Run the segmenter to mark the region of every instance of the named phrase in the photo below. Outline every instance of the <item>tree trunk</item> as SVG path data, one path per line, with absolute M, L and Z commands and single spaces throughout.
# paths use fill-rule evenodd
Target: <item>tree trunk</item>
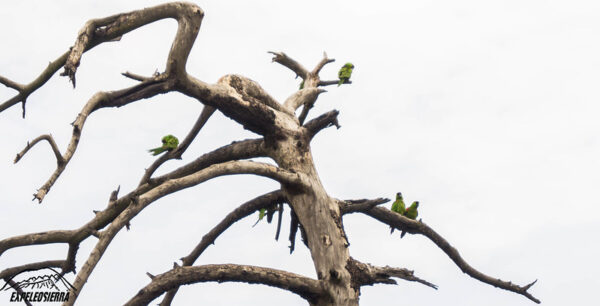
M 351 275 L 345 267 L 349 259 L 348 242 L 341 223 L 340 211 L 337 202 L 328 195 L 322 185 L 314 165 L 310 149 L 310 138 L 306 129 L 298 125 L 298 129 L 274 142 L 270 149 L 271 156 L 281 168 L 300 174 L 302 180 L 306 188 L 301 189 L 283 186 L 283 190 L 287 193 L 287 197 L 297 216 L 306 234 L 307 241 L 318 277 L 323 283 L 325 289 L 331 296 L 317 301 L 313 301 L 312 305 L 358 305 L 359 291 L 352 287 Z

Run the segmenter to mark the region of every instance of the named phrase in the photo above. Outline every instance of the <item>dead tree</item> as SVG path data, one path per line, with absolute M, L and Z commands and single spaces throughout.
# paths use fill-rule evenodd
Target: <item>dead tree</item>
M 76 271 L 75 256 L 81 242 L 87 239 L 97 239 L 96 245 L 84 264 L 78 269 L 70 299 L 65 305 L 74 304 L 91 274 L 115 235 L 146 207 L 161 198 L 220 176 L 239 174 L 252 174 L 266 177 L 280 182 L 281 188 L 253 199 L 239 206 L 202 238 L 199 244 L 171 270 L 155 276 L 150 274 L 151 282 L 133 296 L 126 305 L 144 305 L 165 294 L 160 305 L 170 305 L 180 285 L 209 281 L 265 284 L 295 293 L 313 305 L 358 305 L 361 286 L 380 284 L 396 284 L 395 278 L 418 282 L 433 288 L 438 287 L 403 268 L 373 266 L 351 257 L 342 218 L 345 214 L 360 213 L 408 233 L 424 235 L 440 248 L 463 272 L 480 281 L 522 295 L 535 302 L 540 302 L 527 291 L 535 282 L 521 286 L 486 275 L 471 267 L 447 241 L 424 222 L 412 220 L 377 205 L 390 201 L 382 198 L 371 200 L 339 200 L 327 194 L 316 172 L 310 149 L 311 140 L 323 129 L 333 126 L 340 127 L 337 121 L 338 110 L 331 110 L 305 123 L 306 117 L 326 85 L 337 84 L 338 80 L 321 80 L 319 74 L 324 65 L 335 61 L 325 55 L 311 71 L 282 52 L 272 52 L 273 60 L 287 68 L 304 81 L 304 88 L 292 94 L 282 103 L 273 98 L 257 83 L 240 75 L 225 75 L 214 85 L 195 78 L 185 70 L 186 62 L 199 30 L 204 12 L 193 3 L 176 2 L 88 21 L 81 30 L 74 45 L 45 69 L 36 79 L 27 84 L 20 84 L 0 75 L 0 83 L 17 91 L 15 96 L 0 105 L 0 112 L 20 103 L 24 118 L 28 96 L 42 86 L 62 67 L 75 88 L 77 69 L 85 52 L 103 43 L 118 40 L 122 35 L 155 21 L 172 18 L 178 22 L 178 28 L 167 59 L 165 71 L 151 76 L 142 76 L 127 72 L 123 76 L 139 81 L 137 85 L 119 90 L 99 92 L 92 96 L 74 120 L 71 141 L 63 152 L 50 135 L 43 135 L 31 141 L 15 158 L 15 164 L 34 146 L 45 139 L 56 157 L 57 168 L 47 181 L 34 195 L 34 200 L 42 202 L 75 153 L 87 118 L 98 109 L 122 106 L 168 92 L 179 92 L 203 104 L 204 108 L 193 127 L 177 148 L 163 155 L 148 167 L 136 188 L 122 195 L 114 191 L 107 206 L 79 228 L 67 230 L 55 230 L 7 238 L 0 241 L 0 254 L 12 248 L 46 244 L 63 243 L 69 246 L 65 259 L 36 262 L 6 269 L 0 272 L 0 278 L 8 280 L 20 273 L 49 267 L 62 269 L 63 274 Z M 290 239 L 292 252 L 298 229 L 305 245 L 309 248 L 318 278 L 314 279 L 284 271 L 262 267 L 230 264 L 194 266 L 194 262 L 211 243 L 232 224 L 260 209 L 270 209 L 269 219 L 276 211 L 280 217 L 286 203 L 291 212 Z M 260 137 L 233 142 L 201 156 L 175 170 L 159 176 L 152 175 L 162 164 L 171 159 L 179 159 L 216 109 Z M 269 157 L 276 165 L 250 160 L 259 157 Z

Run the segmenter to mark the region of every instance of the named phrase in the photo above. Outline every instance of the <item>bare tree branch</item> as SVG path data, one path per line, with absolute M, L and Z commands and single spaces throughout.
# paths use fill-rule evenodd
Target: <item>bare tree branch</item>
M 30 83 L 26 85 L 22 85 L 7 79 L 8 78 L 0 77 L 4 80 L 2 83 L 7 86 L 17 90 L 19 92 L 17 95 L 1 104 L 0 105 L 0 113 L 6 109 L 20 102 L 22 103 L 22 117 L 25 118 L 25 103 L 28 96 L 47 82 L 64 64 L 70 52 L 71 51 L 67 51 L 54 61 L 49 63 L 46 69 L 35 79 Z
M 268 53 L 273 54 L 272 62 L 276 62 L 288 68 L 293 71 L 296 75 L 304 79 L 308 78 L 309 72 L 303 66 L 293 59 L 289 57 L 283 52 L 277 52 L 269 51 Z
M 266 155 L 265 145 L 263 139 L 249 139 L 241 141 L 233 142 L 230 144 L 204 154 L 193 161 L 167 174 L 150 179 L 149 181 L 152 186 L 170 179 L 182 177 L 196 172 L 214 164 L 235 160 L 257 157 L 265 157 Z
M 304 106 L 298 118 L 300 125 L 302 125 L 306 119 L 310 110 L 314 106 L 317 96 L 326 90 L 317 89 L 318 86 L 330 85 L 329 82 L 322 82 L 320 79 L 319 74 L 322 68 L 327 64 L 335 61 L 335 59 L 328 58 L 326 53 L 324 52 L 323 58 L 310 73 L 300 64 L 282 52 L 268 52 L 274 54 L 273 61 L 279 63 L 295 72 L 297 76 L 303 77 L 303 89 L 295 93 L 286 100 L 284 104 L 285 106 L 294 110 L 302 105 Z M 337 81 L 331 84 L 336 84 L 339 82 Z
M 239 206 L 225 217 L 221 222 L 205 235 L 203 237 L 201 241 L 190 254 L 182 258 L 183 265 L 188 266 L 192 265 L 208 246 L 214 243 L 218 236 L 236 222 L 252 214 L 262 208 L 270 207 L 274 204 L 279 204 L 285 202 L 286 200 L 284 192 L 280 190 L 277 190 L 257 197 Z
M 142 10 L 110 16 L 105 18 L 90 20 L 80 31 L 74 46 L 49 65 L 34 81 L 24 86 L 14 86 L 19 84 L 2 77 L 2 83 L 11 88 L 18 87 L 19 94 L 0 105 L 0 112 L 20 102 L 23 104 L 23 117 L 25 117 L 25 101 L 29 95 L 47 82 L 57 70 L 64 66 L 65 70 L 61 75 L 68 75 L 75 87 L 75 74 L 83 53 L 104 42 L 113 41 L 121 36 L 142 26 L 166 18 L 175 18 L 178 22 L 178 30 L 168 57 L 166 74 L 178 74 L 185 73 L 185 66 L 190 50 L 193 45 L 203 17 L 203 12 L 196 4 L 181 2 L 175 2 L 160 5 Z
M 13 163 L 17 163 L 33 146 L 42 140 L 46 140 L 50 145 L 56 157 L 57 162 L 58 166 L 59 166 L 64 163 L 65 163 L 65 161 L 59 150 L 57 145 L 54 140 L 52 136 L 48 134 L 44 134 L 27 143 L 26 147 L 20 152 L 17 155 Z
M 500 279 L 491 277 L 480 272 L 472 267 L 462 258 L 457 250 L 453 247 L 441 236 L 423 222 L 412 220 L 391 211 L 385 208 L 375 207 L 367 211 L 363 211 L 363 213 L 391 226 L 405 231 L 409 233 L 421 234 L 427 237 L 446 253 L 453 262 L 466 274 L 476 279 L 493 286 L 520 294 L 526 297 L 532 301 L 539 304 L 540 300 L 534 297 L 527 291 L 537 280 L 525 286 L 519 286 L 510 282 L 504 281 Z
M 222 265 L 209 265 L 186 267 L 177 267 L 170 271 L 156 276 L 147 286 L 142 289 L 124 305 L 146 305 L 165 292 L 185 284 L 191 284 L 201 282 L 243 282 L 253 284 L 262 284 L 279 288 L 292 292 L 311 302 L 326 295 L 326 293 L 322 288 L 319 281 L 293 273 L 269 268 L 243 265 L 224 264 Z
M 319 75 L 320 72 L 323 67 L 327 64 L 335 61 L 335 59 L 332 59 L 328 58 L 326 52 L 323 53 L 323 58 L 315 67 L 311 72 L 312 75 Z
M 156 87 L 151 87 L 145 86 L 153 82 L 147 82 L 123 90 L 110 92 L 100 92 L 94 95 L 86 104 L 73 123 L 73 130 L 71 140 L 65 152 L 52 175 L 40 189 L 34 195 L 34 201 L 36 198 L 40 204 L 50 189 L 65 169 L 77 149 L 83 127 L 89 115 L 94 111 L 103 107 L 120 106 L 142 98 L 146 98 L 155 95 L 159 93 L 168 91 L 169 89 L 162 86 Z
M 293 111 L 283 106 L 266 92 L 258 83 L 248 78 L 241 75 L 225 75 L 219 79 L 218 83 L 225 85 L 231 88 L 245 100 L 251 103 L 264 104 L 275 110 L 285 113 L 293 117 Z
M 18 284 L 11 279 L 5 279 L 6 283 L 12 287 L 16 292 L 22 296 L 23 296 L 23 301 L 26 305 L 31 306 L 32 306 L 27 297 L 28 296 L 24 296 L 25 294 L 25 293 Z
M 222 77 L 218 84 L 211 85 L 201 81 L 189 75 L 182 80 L 178 80 L 177 86 L 177 90 L 184 94 L 199 100 L 202 103 L 216 108 L 226 116 L 231 118 L 239 123 L 246 129 L 261 135 L 271 135 L 281 132 L 277 127 L 278 116 L 284 115 L 291 116 L 291 111 L 286 108 L 277 102 L 270 105 L 264 101 L 258 101 L 256 97 L 262 95 L 251 80 L 235 75 L 229 75 Z M 276 106 L 279 110 L 272 106 Z
M 21 84 L 15 82 L 9 79 L 2 76 L 0 76 L 0 84 L 6 85 L 5 86 L 16 90 L 19 91 L 23 90 L 23 89 L 25 86 Z
M 147 182 L 155 171 L 165 162 L 172 159 L 181 159 L 183 152 L 185 152 L 209 118 L 211 117 L 215 110 L 215 108 L 210 106 L 204 106 L 202 111 L 196 122 L 186 137 L 179 145 L 175 150 L 169 151 L 153 162 L 153 164 L 146 170 L 144 175 L 140 182 L 140 185 Z
M 65 260 L 52 260 L 50 261 L 45 261 L 27 264 L 15 267 L 5 269 L 0 272 L 0 279 L 10 279 L 19 274 L 28 271 L 34 271 L 42 269 L 51 267 L 58 268 L 63 268 L 65 264 Z
M 397 268 L 388 266 L 382 267 L 377 267 L 372 265 L 359 262 L 351 257 L 346 266 L 352 276 L 353 285 L 357 291 L 360 286 L 369 285 L 373 285 L 378 283 L 393 284 L 397 284 L 397 282 L 390 277 L 394 277 L 414 282 L 418 282 L 437 290 L 437 286 L 418 277 L 414 276 L 414 271 L 402 268 Z
M 83 53 L 99 43 L 113 40 L 137 28 L 161 19 L 172 18 L 178 20 L 178 29 L 168 57 L 166 74 L 185 73 L 185 64 L 198 32 L 204 13 L 199 7 L 192 3 L 174 2 L 148 8 L 88 21 L 80 31 L 77 39 L 70 52 L 61 75 L 69 76 L 75 88 L 75 75 Z
M 64 306 L 73 305 L 90 275 L 106 250 L 111 241 L 122 228 L 124 226 L 144 208 L 158 199 L 180 190 L 194 186 L 213 178 L 224 175 L 241 174 L 252 174 L 264 176 L 280 181 L 283 185 L 301 186 L 302 182 L 298 175 L 291 173 L 268 164 L 246 161 L 233 161 L 219 164 L 215 164 L 197 172 L 180 178 L 168 180 L 137 197 L 137 200 L 132 203 L 117 217 L 113 221 L 108 228 L 100 233 L 100 238 L 81 270 L 77 275 L 73 290 L 70 291 L 72 296 L 67 303 L 66 301 Z
M 284 103 L 284 106 L 288 107 L 291 109 L 295 110 L 303 105 L 313 105 L 318 97 L 321 93 L 326 92 L 326 90 L 313 87 L 305 88 L 301 90 L 297 91 L 289 97 L 288 97 Z
M 327 81 L 320 81 L 318 82 L 318 86 L 326 86 L 335 85 L 339 84 L 339 80 L 331 80 Z M 352 81 L 348 80 L 347 80 L 342 84 L 352 84 Z
M 153 77 L 148 77 L 140 75 L 133 73 L 126 71 L 128 72 L 120 73 L 124 76 L 131 79 L 142 82 L 151 80 Z M 155 75 L 154 77 L 155 77 L 159 75 Z
M 118 194 L 119 188 L 111 193 L 107 207 L 101 211 L 95 211 L 93 219 L 77 229 L 68 231 L 54 231 L 17 236 L 0 241 L 0 255 L 8 249 L 24 246 L 55 243 L 68 243 L 67 259 L 32 263 L 6 269 L 0 273 L 12 285 L 10 278 L 24 271 L 61 266 L 63 273 L 75 272 L 75 260 L 81 242 L 93 235 L 98 241 L 77 275 L 69 299 L 64 305 L 73 305 L 97 264 L 118 232 L 150 204 L 163 197 L 223 175 L 252 174 L 274 179 L 282 185 L 280 190 L 256 198 L 238 207 L 207 234 L 190 254 L 182 259 L 184 267 L 175 264 L 174 269 L 158 276 L 147 273 L 153 281 L 129 301 L 128 305 L 146 304 L 169 289 L 162 305 L 169 305 L 180 285 L 209 281 L 233 281 L 265 284 L 294 292 L 315 305 L 358 305 L 360 286 L 378 283 L 396 284 L 395 277 L 437 288 L 432 284 L 415 276 L 413 271 L 386 266 L 378 267 L 358 262 L 349 256 L 348 244 L 341 217 L 345 213 L 361 212 L 407 232 L 425 235 L 447 254 L 463 272 L 483 282 L 521 294 L 538 303 L 527 291 L 535 282 L 522 287 L 487 276 L 469 266 L 449 243 L 421 221 L 415 221 L 377 206 L 390 200 L 386 199 L 347 201 L 335 200 L 327 194 L 318 177 L 310 151 L 310 139 L 323 129 L 333 125 L 339 128 L 337 109 L 324 114 L 302 126 L 320 93 L 325 91 L 318 86 L 335 85 L 340 81 L 321 81 L 319 74 L 325 65 L 334 61 L 324 53 L 323 58 L 311 72 L 282 52 L 272 52 L 274 61 L 290 69 L 304 80 L 304 89 L 293 94 L 282 104 L 272 97 L 255 81 L 239 75 L 225 75 L 215 84 L 207 84 L 186 73 L 185 67 L 203 18 L 203 11 L 193 3 L 176 2 L 88 21 L 80 31 L 73 47 L 50 65 L 31 84 L 23 85 L 0 76 L 0 84 L 19 91 L 17 95 L 0 105 L 0 112 L 21 101 L 25 117 L 25 101 L 30 94 L 44 84 L 61 66 L 75 87 L 77 69 L 85 52 L 102 43 L 119 39 L 122 35 L 160 19 L 172 18 L 177 20 L 178 28 L 167 59 L 165 72 L 146 77 L 127 72 L 122 74 L 141 83 L 120 90 L 96 93 L 85 105 L 74 122 L 71 140 L 63 156 L 51 136 L 42 134 L 17 155 L 16 162 L 39 141 L 48 140 L 57 160 L 57 169 L 34 196 L 40 203 L 68 164 L 77 148 L 84 123 L 91 113 L 101 108 L 122 106 L 163 93 L 178 91 L 196 99 L 205 106 L 194 126 L 178 147 L 155 160 L 145 172 L 137 188 L 120 198 Z M 319 280 L 273 269 L 229 264 L 191 267 L 200 254 L 223 232 L 235 222 L 261 208 L 269 207 L 268 221 L 272 218 L 275 204 L 280 204 L 280 220 L 284 200 L 290 204 L 292 216 L 290 232 L 291 252 L 294 248 L 296 232 L 300 229 L 304 243 L 309 247 Z M 180 158 L 216 109 L 249 130 L 259 134 L 265 138 L 240 141 L 214 150 L 179 168 L 164 175 L 152 178 L 155 171 L 167 160 Z M 242 160 L 252 157 L 271 157 L 278 165 Z M 294 112 L 302 105 L 303 109 L 297 119 Z
M 169 180 L 162 184 L 162 191 L 167 192 L 178 190 L 196 185 L 213 178 L 224 175 L 247 174 L 252 174 L 267 177 L 276 180 L 285 185 L 294 186 L 301 189 L 304 183 L 299 174 L 290 172 L 269 164 L 259 162 L 247 161 L 231 161 L 212 165 L 198 172 L 176 179 Z
M 336 126 L 337 130 L 341 127 L 338 122 L 337 117 L 340 112 L 336 110 L 332 110 L 306 123 L 304 126 L 308 131 L 311 139 L 319 132 L 324 129 L 331 126 Z
M 390 199 L 384 198 L 378 198 L 371 200 L 366 199 L 354 200 L 343 200 L 345 201 L 338 200 L 340 204 L 340 211 L 342 215 L 357 212 L 362 212 L 367 211 L 376 206 L 386 203 L 390 201 Z
M 54 243 L 65 243 L 70 241 L 75 235 L 74 231 L 66 231 L 63 230 L 59 231 L 50 231 L 30 234 L 11 237 L 0 241 L 0 255 L 4 253 L 7 249 L 29 245 L 34 245 Z
M 286 201 L 285 194 L 281 190 L 277 190 L 257 197 L 241 205 L 230 213 L 217 225 L 213 229 L 203 236 L 202 240 L 194 249 L 191 253 L 181 259 L 183 266 L 192 266 L 196 260 L 204 251 L 207 247 L 214 243 L 218 236 L 227 230 L 232 225 L 236 222 L 250 215 L 259 209 L 268 207 L 274 204 Z M 167 292 L 160 305 L 163 306 L 171 305 L 171 303 L 178 290 L 178 286 Z

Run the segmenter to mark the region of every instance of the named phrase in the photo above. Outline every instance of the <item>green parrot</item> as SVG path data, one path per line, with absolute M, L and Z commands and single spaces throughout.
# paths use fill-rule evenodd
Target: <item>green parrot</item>
M 418 201 L 414 201 L 410 206 L 410 207 L 405 210 L 404 215 L 404 216 L 413 220 L 417 220 L 416 219 L 418 215 L 418 210 L 419 203 Z M 401 234 L 401 239 L 406 233 L 404 230 Z
M 338 74 L 339 80 L 338 87 L 342 84 L 347 82 L 350 79 L 354 66 L 352 63 L 348 62 L 339 70 Z
M 402 194 L 399 191 L 396 195 L 396 199 L 395 202 L 393 202 L 391 209 L 391 211 L 404 215 L 405 209 L 405 204 L 403 200 Z M 391 229 L 391 233 L 393 233 L 395 229 L 394 227 L 390 227 Z
M 265 208 L 261 208 L 259 211 L 259 217 L 255 224 L 254 223 L 253 227 L 257 225 L 259 221 L 261 221 L 264 217 L 266 215 L 267 209 Z
M 148 151 L 151 152 L 153 156 L 160 154 L 165 151 L 169 151 L 175 149 L 178 145 L 179 143 L 178 138 L 172 135 L 167 135 L 162 138 L 162 146 L 157 148 L 151 149 Z

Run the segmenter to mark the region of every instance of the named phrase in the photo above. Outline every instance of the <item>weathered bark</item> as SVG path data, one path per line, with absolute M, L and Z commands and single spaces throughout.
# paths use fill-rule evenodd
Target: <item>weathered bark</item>
M 346 263 L 350 258 L 347 239 L 341 224 L 339 206 L 335 200 L 328 195 L 323 186 L 316 171 L 310 149 L 310 136 L 307 130 L 298 125 L 296 130 L 286 133 L 286 137 L 276 142 L 270 149 L 269 155 L 276 161 L 281 168 L 300 174 L 306 189 L 299 189 L 288 186 L 283 187 L 287 197 L 306 233 L 309 247 L 318 279 L 322 281 L 325 289 L 330 295 L 317 301 L 315 305 L 358 305 L 359 291 L 351 287 L 351 276 L 346 267 Z
M 75 75 L 84 53 L 97 45 L 117 38 L 146 24 L 165 18 L 175 18 L 178 22 L 178 29 L 167 60 L 165 71 L 149 78 L 126 72 L 127 77 L 140 81 L 137 85 L 121 90 L 97 93 L 87 103 L 74 122 L 71 141 L 62 155 L 52 137 L 45 134 L 33 140 L 16 158 L 17 163 L 32 146 L 44 139 L 48 141 L 56 157 L 57 169 L 35 196 L 40 203 L 74 155 L 86 120 L 96 110 L 109 107 L 119 107 L 166 92 L 178 91 L 197 100 L 205 105 L 203 112 L 178 148 L 158 158 L 146 171 L 137 188 L 118 198 L 118 189 L 111 194 L 108 205 L 104 210 L 95 212 L 95 217 L 78 229 L 29 234 L 0 240 L 0 255 L 10 248 L 53 243 L 68 243 L 67 259 L 33 263 L 6 269 L 0 273 L 0 278 L 8 279 L 24 271 L 52 267 L 62 267 L 62 273 L 75 271 L 75 258 L 80 243 L 91 236 L 100 239 L 75 278 L 73 297 L 63 305 L 72 305 L 114 237 L 133 218 L 149 205 L 163 197 L 222 175 L 249 174 L 258 175 L 278 181 L 282 189 L 257 198 L 240 206 L 207 235 L 187 257 L 182 258 L 184 267 L 175 266 L 172 270 L 157 276 L 150 275 L 152 282 L 131 299 L 130 304 L 147 303 L 169 290 L 161 305 L 169 305 L 180 285 L 206 281 L 236 281 L 274 286 L 294 292 L 315 306 L 358 305 L 361 286 L 379 283 L 395 284 L 391 277 L 414 281 L 436 288 L 433 284 L 414 276 L 411 270 L 391 267 L 377 267 L 351 259 L 341 216 L 346 213 L 362 212 L 392 226 L 428 237 L 447 253 L 464 272 L 483 282 L 521 294 L 539 303 L 527 290 L 534 284 L 519 286 L 487 276 L 468 265 L 452 246 L 425 224 L 375 206 L 388 201 L 384 199 L 352 201 L 340 201 L 329 196 L 322 185 L 312 158 L 310 142 L 319 131 L 330 126 L 340 127 L 337 121 L 338 110 L 333 110 L 303 124 L 319 95 L 326 91 L 318 87 L 337 84 L 338 80 L 322 81 L 318 75 L 325 64 L 335 61 L 325 55 L 311 72 L 282 52 L 272 52 L 274 61 L 286 66 L 304 80 L 304 88 L 294 93 L 282 103 L 270 96 L 258 83 L 239 75 L 225 75 L 215 84 L 208 84 L 189 75 L 185 69 L 187 58 L 196 38 L 203 16 L 202 10 L 193 3 L 177 2 L 89 21 L 82 29 L 73 47 L 54 62 L 32 83 L 25 86 L 1 76 L 0 83 L 19 91 L 16 96 L 0 105 L 0 111 L 21 102 L 24 110 L 26 98 L 49 79 L 62 66 L 75 87 Z M 300 223 L 304 240 L 310 251 L 318 279 L 312 279 L 283 271 L 252 266 L 224 265 L 190 267 L 205 248 L 232 224 L 258 209 L 285 201 L 291 205 L 296 220 Z M 213 113 L 217 110 L 261 137 L 233 143 L 205 154 L 177 169 L 161 176 L 151 176 L 168 159 L 180 158 Z M 271 157 L 277 165 L 241 160 L 253 157 Z M 298 225 L 292 223 L 292 238 Z M 302 112 L 296 117 L 295 111 L 302 106 Z

